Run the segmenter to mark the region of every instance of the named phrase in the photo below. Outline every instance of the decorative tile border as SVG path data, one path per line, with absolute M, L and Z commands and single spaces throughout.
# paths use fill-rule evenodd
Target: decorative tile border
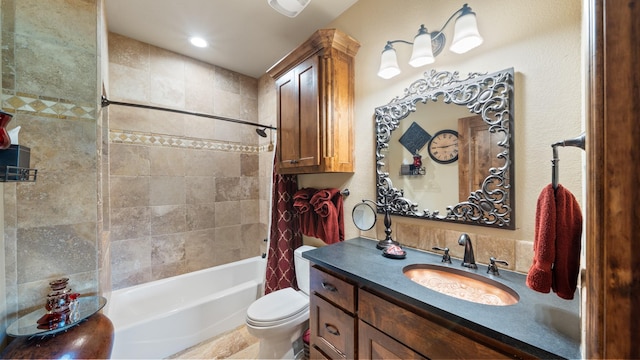
M 109 143 L 116 143 L 153 146 L 162 146 L 183 148 L 192 149 L 199 149 L 232 152 L 255 153 L 264 152 L 268 151 L 268 145 L 257 146 L 206 139 L 174 136 L 162 134 L 154 134 L 138 132 L 117 130 L 109 130 Z
M 94 106 L 81 105 L 73 103 L 67 100 L 34 95 L 26 93 L 14 92 L 3 88 L 2 97 L 2 109 L 11 113 L 28 113 L 39 116 L 66 119 L 73 119 L 96 120 L 96 110 Z

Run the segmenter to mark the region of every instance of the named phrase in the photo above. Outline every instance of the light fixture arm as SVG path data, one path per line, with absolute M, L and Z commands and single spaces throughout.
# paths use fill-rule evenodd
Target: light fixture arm
M 392 41 L 387 41 L 387 42 L 384 49 L 382 50 L 384 51 L 388 50 L 393 49 L 393 44 L 398 43 L 402 43 L 410 45 L 413 45 L 413 42 L 411 42 L 403 40 L 390 40 Z
M 465 15 L 469 13 L 473 13 L 470 7 L 469 7 L 467 3 L 465 3 L 462 7 L 452 14 L 441 28 L 437 33 L 442 33 L 442 32 L 456 15 L 460 14 L 461 15 Z

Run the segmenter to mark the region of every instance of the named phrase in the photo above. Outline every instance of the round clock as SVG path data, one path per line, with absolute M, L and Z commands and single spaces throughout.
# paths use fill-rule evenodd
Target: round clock
M 428 146 L 428 155 L 435 161 L 442 164 L 446 164 L 454 162 L 458 160 L 458 135 L 457 131 L 445 129 L 437 132 L 430 140 Z

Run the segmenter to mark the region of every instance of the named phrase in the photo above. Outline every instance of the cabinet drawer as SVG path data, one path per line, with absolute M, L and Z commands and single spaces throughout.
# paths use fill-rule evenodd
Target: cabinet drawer
M 324 271 L 320 270 L 314 266 L 310 271 L 310 281 L 311 293 L 314 293 L 339 306 L 351 314 L 355 314 L 355 301 L 356 287 L 352 284 Z
M 356 322 L 355 318 L 329 303 L 316 295 L 312 295 L 310 301 L 310 313 L 311 345 L 315 346 L 330 358 L 335 359 L 355 359 L 355 334 Z
M 387 335 L 376 329 L 364 322 L 360 320 L 359 325 L 358 351 L 360 359 L 415 359 L 426 360 L 426 358 Z
M 521 358 L 527 356 L 514 349 L 504 347 L 477 333 L 472 333 L 467 329 L 447 320 L 433 316 L 428 318 L 416 314 L 406 309 L 361 289 L 360 291 L 358 309 L 360 319 L 394 338 L 403 344 L 429 358 L 460 358 L 489 359 Z

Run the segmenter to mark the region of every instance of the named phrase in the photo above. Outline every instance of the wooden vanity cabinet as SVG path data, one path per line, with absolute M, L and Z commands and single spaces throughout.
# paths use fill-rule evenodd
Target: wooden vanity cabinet
M 311 331 L 310 344 L 310 358 L 315 359 L 436 359 L 441 358 L 456 359 L 530 359 L 535 357 L 478 332 L 387 295 L 379 294 L 360 285 L 356 281 L 325 269 L 318 265 L 313 265 L 311 269 L 310 324 Z
M 305 42 L 282 59 L 267 72 L 276 82 L 278 130 L 278 156 L 277 171 L 282 174 L 293 174 L 335 172 L 354 172 L 353 100 L 354 96 L 354 58 L 360 46 L 356 40 L 335 29 L 322 29 L 317 31 Z
M 310 327 L 311 331 L 310 344 L 310 358 L 315 359 L 353 359 L 357 358 L 356 347 L 356 337 L 357 319 L 355 315 L 357 290 L 355 285 L 336 275 L 319 269 L 315 266 L 310 269 Z

